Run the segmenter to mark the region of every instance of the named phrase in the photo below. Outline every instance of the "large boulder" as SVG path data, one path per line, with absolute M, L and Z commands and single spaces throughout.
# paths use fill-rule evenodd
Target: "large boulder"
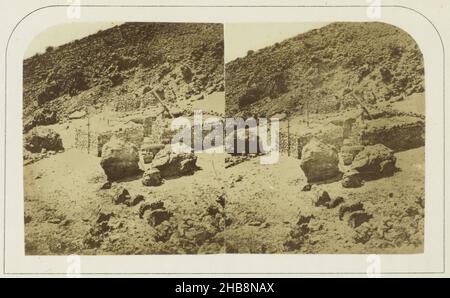
M 396 158 L 393 151 L 385 146 L 381 144 L 375 144 L 377 145 L 368 146 L 363 150 L 356 155 L 351 166 L 352 169 L 358 171 L 364 179 L 375 179 L 380 177 L 389 176 L 393 175 L 396 169 L 395 162 L 396 164 Z
M 308 182 L 317 182 L 326 180 L 331 179 L 337 177 L 340 173 L 338 166 L 339 160 L 337 152 L 335 148 L 324 143 L 316 139 L 312 139 L 309 143 L 304 146 L 302 152 L 301 157 L 300 166 L 303 171 L 304 172 Z
M 25 149 L 33 153 L 40 153 L 43 149 L 46 151 L 50 150 L 55 151 L 64 150 L 62 140 L 59 134 L 53 130 L 49 128 L 41 127 L 35 127 L 26 134 L 24 140 L 24 145 Z
M 102 152 L 102 158 L 100 164 L 105 172 L 107 176 L 109 181 L 114 181 L 135 175 L 140 172 L 139 165 L 139 156 L 137 147 L 133 143 L 126 142 L 117 138 L 113 137 L 110 141 L 103 145 Z
M 152 167 L 157 169 L 160 171 L 161 177 L 165 178 L 166 177 L 187 175 L 193 173 L 197 168 L 196 164 L 197 158 L 194 153 L 178 153 L 172 152 L 170 144 L 165 147 L 165 148 L 158 152 L 152 162 Z

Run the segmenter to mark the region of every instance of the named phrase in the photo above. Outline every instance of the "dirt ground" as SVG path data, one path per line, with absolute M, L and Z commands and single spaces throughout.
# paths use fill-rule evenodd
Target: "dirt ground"
M 174 215 L 169 222 L 171 224 L 170 231 L 156 231 L 145 220 L 139 217 L 139 205 L 131 207 L 122 204 L 116 205 L 112 203 L 109 190 L 99 190 L 106 179 L 100 164 L 100 158 L 72 149 L 24 167 L 25 185 L 25 215 L 26 229 L 25 234 L 27 254 L 66 254 L 70 253 L 91 254 L 142 254 L 165 253 L 197 253 L 201 247 L 207 252 L 221 252 L 221 240 L 209 240 L 221 230 L 208 224 L 208 206 L 217 205 L 216 200 L 224 191 L 214 185 L 221 185 L 224 165 L 223 156 L 199 155 L 197 164 L 200 168 L 194 175 L 181 177 L 173 180 L 166 180 L 163 185 L 156 187 L 144 187 L 139 176 L 117 183 L 128 189 L 131 195 L 141 194 L 149 202 L 161 200 Z M 186 240 L 184 244 L 174 244 L 155 241 L 155 233 L 159 232 L 173 234 L 173 227 L 182 230 L 182 224 L 188 231 L 191 224 L 199 224 L 205 222 L 205 227 L 196 227 L 191 239 Z M 90 248 L 85 243 L 101 212 L 113 214 L 108 232 L 103 233 L 100 246 Z M 200 234 L 208 228 L 212 229 L 208 233 Z M 184 238 L 189 238 L 184 232 L 180 231 Z
M 25 234 L 27 254 L 142 254 L 193 253 L 278 253 L 282 252 L 321 253 L 374 253 L 419 252 L 423 250 L 424 147 L 396 153 L 397 165 L 400 169 L 394 176 L 366 182 L 360 189 L 344 189 L 339 182 L 313 186 L 309 192 L 301 191 L 306 179 L 300 168 L 298 159 L 282 156 L 278 165 L 260 165 L 258 157 L 224 170 L 224 155 L 198 154 L 198 164 L 200 169 L 192 175 L 164 181 L 163 185 L 156 187 L 144 187 L 139 176 L 118 182 L 133 195 L 142 194 L 145 200 L 136 206 L 114 205 L 111 200 L 110 191 L 100 189 L 106 178 L 99 164 L 100 158 L 72 149 L 41 160 L 24 167 L 25 185 Z M 339 220 L 339 208 L 314 207 L 311 200 L 319 190 L 326 190 L 332 198 L 339 196 L 344 198 L 344 204 L 362 201 L 365 211 L 374 217 L 354 230 L 345 220 Z M 153 202 L 163 200 L 165 207 L 174 214 L 167 222 L 156 227 L 150 226 L 145 219 L 139 217 L 140 206 L 146 202 Z M 313 214 L 307 237 L 300 247 L 296 248 L 286 243 L 296 226 L 300 214 Z M 111 214 L 107 228 L 97 239 L 93 246 L 90 240 L 98 224 L 99 214 Z M 358 241 L 362 234 L 365 239 L 364 243 Z M 221 197 L 225 200 L 225 204 L 220 204 Z
M 243 253 L 263 253 L 290 252 L 313 253 L 372 253 L 421 252 L 423 248 L 423 220 L 424 210 L 421 205 L 424 194 L 424 147 L 397 153 L 397 165 L 401 170 L 391 177 L 366 182 L 361 188 L 351 189 L 343 188 L 339 181 L 327 184 L 314 185 L 310 191 L 302 192 L 302 186 L 306 184 L 306 179 L 299 166 L 299 160 L 283 156 L 278 164 L 261 166 L 257 158 L 249 162 L 245 162 L 230 168 L 230 175 L 227 211 L 233 219 L 233 224 L 224 232 L 228 251 Z M 339 196 L 344 198 L 344 205 L 362 201 L 366 212 L 372 215 L 372 219 L 355 229 L 349 226 L 346 221 L 339 219 L 339 208 L 314 207 L 311 200 L 321 190 L 327 191 L 333 199 Z M 311 230 L 304 244 L 299 249 L 290 249 L 285 244 L 290 232 L 295 229 L 300 213 L 314 215 L 309 224 Z M 356 243 L 355 239 L 359 233 L 370 233 L 370 239 L 364 243 Z M 244 192 L 246 197 L 241 196 Z

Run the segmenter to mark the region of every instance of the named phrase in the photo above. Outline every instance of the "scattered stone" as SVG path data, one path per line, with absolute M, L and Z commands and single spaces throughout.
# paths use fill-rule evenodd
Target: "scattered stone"
M 127 189 L 120 185 L 114 185 L 111 190 L 112 190 L 112 199 L 113 203 L 117 205 L 118 204 L 124 203 L 130 200 L 132 198 L 131 197 Z
M 138 205 L 139 203 L 145 200 L 143 195 L 137 194 L 139 195 L 137 195 L 132 199 L 129 201 L 124 202 L 130 207 Z
M 309 224 L 302 224 L 300 225 L 296 225 L 289 233 L 289 235 L 288 239 L 284 244 L 285 247 L 289 250 L 293 250 L 301 248 L 309 237 L 309 232 L 310 234 L 311 230 L 308 225 Z
M 359 187 L 361 186 L 363 182 L 361 178 L 361 174 L 357 171 L 355 170 L 351 170 L 344 173 L 342 178 L 341 185 L 345 188 L 354 188 Z
M 103 242 L 104 238 L 108 233 L 114 229 L 109 223 L 109 222 L 114 215 L 112 212 L 106 211 L 99 211 L 99 212 L 96 220 L 85 237 L 83 241 L 84 245 L 88 248 L 96 248 L 100 247 L 101 243 Z
M 329 208 L 327 209 L 331 209 L 336 207 L 344 202 L 344 198 L 339 196 L 334 199 L 330 201 L 327 207 Z
M 297 225 L 308 224 L 311 220 L 311 219 L 315 218 L 313 214 L 309 213 L 310 214 L 305 214 L 302 212 L 300 212 L 298 216 L 298 218 Z
M 162 209 L 158 209 L 156 210 L 151 211 L 153 212 L 148 213 L 147 220 L 150 225 L 154 227 L 159 225 L 160 224 L 164 221 L 169 220 L 172 215 L 173 215 L 170 211 Z
M 368 242 L 371 238 L 373 234 L 373 232 L 370 228 L 369 226 L 362 224 L 362 225 L 356 228 L 353 237 L 352 237 L 355 242 L 355 243 L 359 243 L 364 244 Z
M 61 223 L 62 219 L 57 217 L 53 218 L 52 218 L 47 221 L 48 222 L 53 224 L 57 224 Z
M 411 217 L 415 217 L 415 216 L 420 214 L 419 210 L 415 207 L 411 207 L 413 206 L 409 207 L 405 210 L 405 212 L 406 214 Z
M 112 185 L 112 183 L 108 181 L 104 183 L 104 184 L 99 188 L 103 190 L 107 189 L 110 189 Z
M 100 164 L 108 177 L 108 181 L 115 181 L 124 178 L 136 175 L 140 172 L 139 165 L 139 158 L 138 149 L 132 144 L 119 139 L 113 137 L 110 141 L 103 145 L 102 152 L 102 158 Z
M 327 191 L 319 191 L 318 195 L 313 199 L 313 205 L 317 207 L 322 206 L 327 206 L 331 200 L 331 199 Z
M 93 235 L 88 234 L 84 239 L 83 242 L 84 246 L 89 249 L 99 248 L 101 244 L 103 241 L 103 239 L 99 237 L 97 237 Z
M 375 179 L 381 177 L 389 176 L 393 175 L 396 169 L 395 165 L 396 159 L 392 150 L 381 144 L 376 145 L 368 146 L 363 150 L 357 154 L 352 164 L 352 169 L 353 169 L 361 173 L 362 178 L 367 179 Z
M 300 167 L 304 171 L 306 178 L 307 176 L 308 183 L 322 181 L 330 179 L 337 177 L 340 173 L 338 166 L 339 160 L 338 155 L 334 147 L 328 145 L 316 139 L 312 139 L 303 149 L 301 155 Z
M 178 153 L 172 152 L 170 144 L 165 147 L 165 148 L 158 152 L 152 162 L 152 167 L 160 170 L 160 174 L 162 178 L 177 176 L 188 175 L 193 173 L 197 168 L 196 164 L 197 158 L 193 153 Z
M 416 202 L 420 207 L 425 208 L 425 202 L 424 197 L 420 196 L 415 200 L 415 204 Z
M 403 99 L 405 98 L 401 95 L 397 95 L 399 96 L 396 96 L 392 98 L 391 97 L 391 101 L 396 102 L 405 100 Z
M 241 182 L 243 179 L 243 175 L 239 175 L 235 178 L 234 182 Z
M 69 225 L 74 221 L 70 219 L 65 219 L 61 221 L 59 225 L 65 227 Z
M 108 239 L 110 243 L 114 243 L 118 241 L 120 238 L 120 236 L 118 235 L 111 235 Z
M 105 221 L 109 221 L 112 216 L 114 216 L 114 214 L 113 212 L 105 211 L 100 211 L 98 214 L 97 218 L 96 223 L 100 223 Z
M 339 219 L 342 220 L 343 220 L 344 215 L 347 213 L 355 212 L 356 211 L 360 211 L 364 210 L 364 207 L 362 203 L 361 202 L 357 202 L 355 203 L 342 205 L 339 210 Z
M 372 218 L 372 215 L 369 214 L 363 211 L 358 211 L 351 214 L 350 215 L 348 221 L 349 226 L 353 228 L 357 228 L 358 227 L 362 224 L 368 221 Z
M 163 209 L 164 207 L 164 202 L 160 200 L 159 201 L 151 202 L 146 202 L 141 205 L 139 209 L 139 217 L 142 218 L 143 218 L 144 213 L 148 210 L 152 210 Z
M 220 211 L 218 207 L 219 206 L 217 206 L 212 205 L 207 208 L 207 214 L 211 216 L 215 216 L 215 215 L 220 213 Z
M 304 185 L 302 189 L 302 191 L 310 191 L 312 187 L 312 185 L 308 183 L 309 184 Z
M 155 228 L 156 232 L 154 237 L 155 241 L 160 242 L 167 242 L 171 237 L 174 231 L 173 227 L 172 226 L 169 222 L 165 221 L 163 222 Z
M 225 168 L 229 168 L 237 165 L 246 161 L 250 160 L 252 158 L 248 155 L 227 155 L 229 156 L 225 157 Z
M 161 178 L 160 171 L 156 168 L 150 168 L 145 171 L 142 178 L 142 184 L 145 186 L 158 186 L 162 184 L 162 180 Z
M 201 94 L 194 96 L 192 99 L 192 101 L 196 101 L 204 99 L 204 95 L 202 94 Z
M 258 221 L 252 221 L 247 224 L 250 226 L 261 226 L 262 224 L 262 222 Z
M 267 228 L 270 227 L 270 223 L 266 222 L 264 222 L 261 227 L 263 228 Z
M 225 208 L 226 201 L 226 197 L 225 194 L 223 194 L 217 198 L 216 202 L 222 206 L 222 208 Z

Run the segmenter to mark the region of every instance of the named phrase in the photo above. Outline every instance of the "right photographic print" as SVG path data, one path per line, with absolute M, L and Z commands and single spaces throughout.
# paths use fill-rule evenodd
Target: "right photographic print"
M 225 165 L 227 176 L 226 194 L 227 200 L 226 211 L 229 223 L 224 232 L 226 253 L 259 253 L 366 254 L 370 253 L 393 254 L 424 253 L 425 159 L 425 91 L 423 55 L 414 39 L 404 30 L 386 23 L 374 22 L 337 22 L 333 23 L 243 23 L 225 24 L 225 111 L 227 118 L 255 119 L 257 123 L 264 118 L 274 130 L 272 119 L 278 119 L 278 161 L 264 165 L 258 157 L 261 153 L 248 150 L 227 154 Z

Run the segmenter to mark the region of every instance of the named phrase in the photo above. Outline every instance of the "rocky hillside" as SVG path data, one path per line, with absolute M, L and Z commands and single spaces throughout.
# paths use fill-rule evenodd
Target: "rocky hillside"
M 257 51 L 249 51 L 246 57 L 237 59 L 226 64 L 226 102 L 228 115 L 251 115 L 268 116 L 281 112 L 290 112 L 294 114 L 303 114 L 308 103 L 310 113 L 324 113 L 336 111 L 357 105 L 358 100 L 371 104 L 386 100 L 400 100 L 403 96 L 424 91 L 424 71 L 422 54 L 414 40 L 404 31 L 396 27 L 382 23 L 371 22 L 369 23 L 335 23 L 310 31 Z M 358 99 L 353 98 L 352 93 L 357 95 Z
M 133 110 L 147 106 L 151 100 L 149 90 L 157 87 L 162 98 L 174 103 L 206 92 L 223 91 L 223 26 L 219 24 L 147 23 L 125 23 L 58 47 L 48 47 L 45 53 L 36 55 L 25 60 L 23 65 L 24 89 L 24 121 L 30 127 L 55 121 L 78 109 L 92 106 L 98 111 L 102 110 L 106 104 L 110 105 L 117 111 Z

